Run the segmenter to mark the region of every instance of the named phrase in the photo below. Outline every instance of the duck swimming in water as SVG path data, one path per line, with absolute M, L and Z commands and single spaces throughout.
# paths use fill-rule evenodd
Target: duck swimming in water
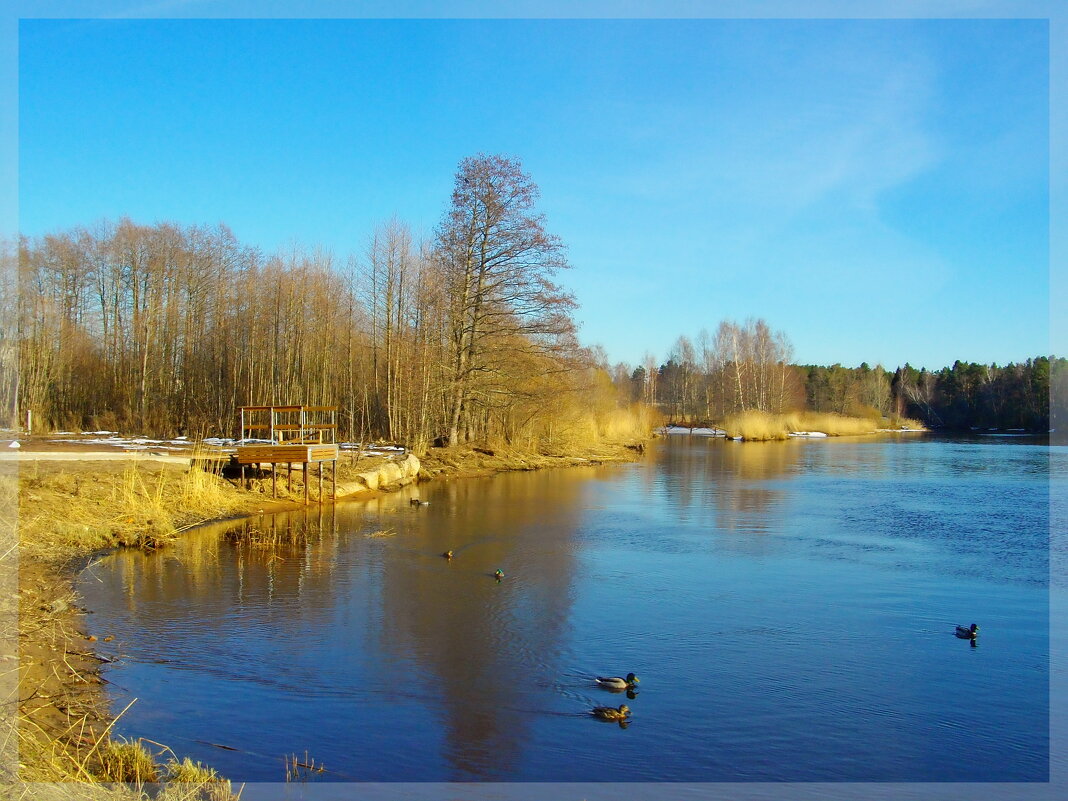
M 617 708 L 609 707 L 596 707 L 590 711 L 597 718 L 602 720 L 622 722 L 631 714 L 629 708 L 624 704 Z
M 446 560 L 450 560 L 453 558 L 454 552 L 450 550 L 445 551 L 442 555 Z
M 956 628 L 956 637 L 964 639 L 970 639 L 974 640 L 977 636 L 980 627 L 973 623 L 968 627 L 957 625 Z
M 619 677 L 596 677 L 597 684 L 606 688 L 619 690 L 630 689 L 641 682 L 634 673 L 628 673 L 625 678 Z

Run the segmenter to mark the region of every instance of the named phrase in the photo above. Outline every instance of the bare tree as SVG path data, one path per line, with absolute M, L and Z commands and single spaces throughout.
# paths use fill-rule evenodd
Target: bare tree
M 466 429 L 479 413 L 472 405 L 484 406 L 488 396 L 498 390 L 493 381 L 494 365 L 505 351 L 549 352 L 575 331 L 570 313 L 574 305 L 573 298 L 550 280 L 557 271 L 567 267 L 562 241 L 546 232 L 543 217 L 534 211 L 539 190 L 517 160 L 499 156 L 479 155 L 462 160 L 456 175 L 451 205 L 438 230 L 436 255 L 447 288 L 451 374 L 451 391 L 448 403 L 448 443 L 459 443 L 462 424 Z M 478 382 L 489 383 L 476 393 Z

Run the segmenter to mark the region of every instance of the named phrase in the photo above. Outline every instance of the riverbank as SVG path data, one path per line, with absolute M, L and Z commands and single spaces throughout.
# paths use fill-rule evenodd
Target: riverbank
M 133 460 L 99 459 L 86 450 L 78 460 L 56 459 L 42 449 L 40 457 L 6 465 L 3 504 L 18 539 L 18 680 L 9 700 L 18 710 L 14 723 L 19 745 L 17 782 L 100 782 L 108 775 L 102 755 L 115 751 L 108 736 L 112 723 L 98 666 L 105 660 L 84 633 L 84 614 L 72 585 L 77 572 L 94 556 L 118 547 L 161 548 L 184 531 L 205 522 L 302 507 L 303 487 L 297 472 L 291 488 L 283 473 L 276 485 L 279 497 L 274 500 L 269 472 L 254 476 L 245 490 L 237 479 L 189 469 L 182 460 L 152 459 L 150 454 Z M 402 452 L 363 456 L 344 453 L 338 467 L 338 495 L 341 500 L 368 498 L 422 480 L 445 480 L 503 472 L 634 460 L 643 452 L 643 445 L 618 443 L 552 454 L 534 454 L 508 449 L 476 448 L 432 449 L 422 460 Z M 227 799 L 229 787 L 202 773 L 192 784 L 183 784 L 183 798 Z M 173 754 L 156 753 L 156 761 L 171 764 L 151 774 L 159 781 L 173 776 L 181 765 Z M 312 497 L 317 494 L 317 481 L 312 477 Z
M 859 436 L 894 430 L 900 430 L 918 432 L 926 429 L 919 421 L 897 417 L 890 419 L 876 416 L 860 417 L 832 413 L 798 412 L 775 414 L 751 410 L 727 418 L 722 425 L 727 437 L 747 441 L 762 441 L 785 440 L 791 437 L 832 436 Z

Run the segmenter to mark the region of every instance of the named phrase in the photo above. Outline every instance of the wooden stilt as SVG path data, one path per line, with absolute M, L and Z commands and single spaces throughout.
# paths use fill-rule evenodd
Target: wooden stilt
M 318 501 L 321 505 L 323 501 L 323 463 L 321 460 L 318 464 Z
M 332 495 L 331 497 L 332 501 L 336 501 L 337 495 L 337 460 L 335 459 L 332 463 Z
M 309 501 L 308 472 L 308 463 L 304 461 L 303 466 L 304 496 L 304 502 L 306 505 Z
M 247 489 L 246 478 L 246 471 L 245 466 L 246 465 L 242 464 L 240 470 L 240 477 L 241 485 L 243 489 Z
M 287 463 L 287 490 L 291 495 L 292 491 L 292 463 Z
M 276 463 L 272 462 L 271 464 L 272 484 L 272 497 L 277 499 L 277 486 Z

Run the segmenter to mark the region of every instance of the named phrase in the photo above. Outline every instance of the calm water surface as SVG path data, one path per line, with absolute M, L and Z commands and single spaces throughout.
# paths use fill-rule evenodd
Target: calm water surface
M 1045 781 L 1049 773 L 1049 492 L 1051 452 L 1058 481 L 1065 475 L 1063 450 L 1022 444 L 903 439 L 749 444 L 676 438 L 658 444 L 641 464 L 516 474 L 419 486 L 383 499 L 257 519 L 259 529 L 310 528 L 312 545 L 269 548 L 231 545 L 218 527 L 198 532 L 160 554 L 120 553 L 92 565 L 80 581 L 92 634 L 117 638 L 100 649 L 121 658 L 106 669 L 116 711 L 139 699 L 119 721 L 119 733 L 161 741 L 236 780 L 282 781 L 282 755 L 306 752 L 329 769 L 324 779 L 371 781 Z M 632 671 L 642 678 L 635 698 L 598 689 L 591 676 Z M 594 720 L 589 708 L 626 702 L 634 712 L 629 728 Z M 955 623 L 981 625 L 978 648 L 953 636 Z

